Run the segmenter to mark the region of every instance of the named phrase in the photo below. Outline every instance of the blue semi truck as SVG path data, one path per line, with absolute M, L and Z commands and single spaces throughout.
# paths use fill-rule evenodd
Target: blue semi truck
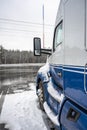
M 45 65 L 39 69 L 37 76 L 36 87 L 36 91 L 38 96 L 41 109 L 45 111 L 47 115 L 53 123 L 58 130 L 87 130 L 87 0 L 61 0 L 56 19 L 54 32 L 53 43 L 52 49 L 42 49 L 41 46 L 41 39 L 37 37 L 34 38 L 34 55 L 39 56 L 43 53 L 48 54 L 49 56 Z

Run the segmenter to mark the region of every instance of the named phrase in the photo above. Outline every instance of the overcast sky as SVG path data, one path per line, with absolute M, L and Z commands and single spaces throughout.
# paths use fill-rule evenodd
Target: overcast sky
M 42 9 L 43 3 L 44 5 L 44 14 L 45 32 L 45 47 L 51 47 L 52 45 L 53 32 L 54 28 L 55 20 L 58 7 L 59 3 L 60 0 L 0 0 L 0 45 L 1 45 L 6 49 L 11 49 L 28 50 L 33 50 L 33 37 L 37 36 L 38 37 L 42 38 L 43 34 L 43 28 L 42 23 L 43 25 Z

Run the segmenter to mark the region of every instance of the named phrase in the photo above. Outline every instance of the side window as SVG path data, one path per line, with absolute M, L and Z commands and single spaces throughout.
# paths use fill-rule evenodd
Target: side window
M 54 52 L 56 48 L 61 42 L 62 44 L 62 28 L 63 22 L 61 21 L 58 25 L 55 31 L 54 44 Z

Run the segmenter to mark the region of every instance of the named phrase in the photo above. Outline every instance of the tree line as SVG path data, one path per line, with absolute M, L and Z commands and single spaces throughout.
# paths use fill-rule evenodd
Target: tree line
M 42 54 L 44 55 L 37 57 L 39 56 L 34 56 L 33 52 L 31 51 L 27 51 L 13 50 L 7 50 L 2 47 L 4 46 L 0 46 L 0 64 L 10 64 L 25 63 L 45 63 L 46 61 L 46 55 Z

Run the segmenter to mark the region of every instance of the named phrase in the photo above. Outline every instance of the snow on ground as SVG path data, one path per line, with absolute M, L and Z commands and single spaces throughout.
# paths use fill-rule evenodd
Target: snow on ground
M 33 84 L 29 84 L 31 88 L 31 90 L 29 91 L 25 91 L 21 93 L 18 93 L 6 95 L 3 107 L 0 118 L 0 123 L 5 123 L 6 125 L 5 127 L 10 129 L 8 130 L 47 130 L 47 128 L 43 119 L 43 115 L 42 111 L 38 108 L 37 103 L 38 105 L 37 101 L 38 101 L 35 91 L 35 85 Z

